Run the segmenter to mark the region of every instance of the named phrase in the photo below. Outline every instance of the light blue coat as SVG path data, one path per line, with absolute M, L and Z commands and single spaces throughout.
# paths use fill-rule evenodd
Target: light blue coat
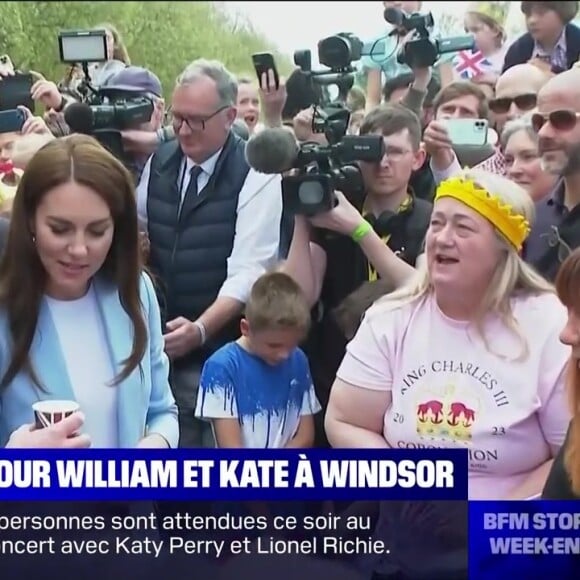
M 133 448 L 146 433 L 161 434 L 173 448 L 177 446 L 179 434 L 176 405 L 168 382 L 169 362 L 164 350 L 159 308 L 151 279 L 143 274 L 140 286 L 141 300 L 149 333 L 148 345 L 141 363 L 142 375 L 138 367 L 123 381 L 113 388 L 118 389 L 117 412 L 119 448 Z M 40 391 L 26 373 L 20 371 L 0 397 L 0 447 L 5 446 L 10 434 L 21 425 L 35 422 L 31 405 L 38 400 L 74 400 L 74 393 L 68 375 L 58 335 L 47 302 L 42 300 L 36 331 L 29 354 L 32 365 L 46 392 Z M 97 276 L 93 282 L 99 310 L 103 323 L 115 374 L 119 373 L 132 350 L 133 332 L 131 321 L 121 304 L 117 287 Z M 6 313 L 2 312 L 0 316 L 0 376 L 4 376 L 10 360 L 10 345 L 11 341 Z M 78 328 L 78 338 L 82 341 L 82 328 Z

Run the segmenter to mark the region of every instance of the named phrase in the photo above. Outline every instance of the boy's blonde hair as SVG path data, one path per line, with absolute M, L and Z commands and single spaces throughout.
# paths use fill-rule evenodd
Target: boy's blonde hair
M 280 272 L 271 272 L 261 276 L 254 284 L 245 308 L 245 317 L 252 331 L 257 332 L 267 330 L 278 330 L 293 329 L 302 331 L 306 333 L 309 329 L 311 316 L 307 300 L 299 285 L 287 274 Z

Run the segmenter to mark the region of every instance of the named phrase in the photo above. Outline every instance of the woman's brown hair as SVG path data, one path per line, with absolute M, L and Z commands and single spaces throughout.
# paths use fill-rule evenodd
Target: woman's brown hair
M 13 205 L 10 227 L 0 269 L 0 305 L 5 310 L 12 340 L 11 360 L 0 383 L 1 393 L 21 371 L 26 372 L 40 390 L 44 387 L 32 367 L 29 352 L 35 335 L 41 303 L 47 279 L 47 275 L 38 255 L 32 232 L 32 225 L 38 207 L 45 195 L 54 188 L 73 181 L 89 188 L 99 195 L 109 207 L 114 225 L 114 232 L 111 248 L 98 275 L 117 286 L 121 303 L 131 320 L 134 329 L 132 351 L 123 363 L 124 367 L 114 381 L 115 385 L 126 378 L 139 366 L 147 345 L 148 333 L 140 301 L 140 287 L 142 268 L 138 232 L 136 201 L 131 175 L 119 161 L 91 137 L 76 134 L 52 141 L 40 149 L 30 161 L 18 186 Z
M 126 65 L 130 67 L 131 63 L 127 48 L 119 31 L 114 25 L 108 23 L 104 23 L 94 28 L 97 30 L 106 30 L 111 33 L 114 43 L 113 59 L 123 62 Z
M 576 495 L 580 495 L 580 370 L 578 366 L 578 362 L 571 358 L 569 362 L 568 373 L 568 380 L 570 400 L 572 408 L 573 417 L 570 430 L 568 445 L 564 460 L 565 466 L 571 481 L 573 491 Z M 580 249 L 576 249 L 562 264 L 556 279 L 556 289 L 561 302 L 571 311 L 580 316 Z

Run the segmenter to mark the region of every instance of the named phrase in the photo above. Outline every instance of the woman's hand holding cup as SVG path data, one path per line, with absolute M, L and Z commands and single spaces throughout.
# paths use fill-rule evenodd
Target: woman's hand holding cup
M 73 401 L 41 401 L 33 405 L 36 423 L 23 425 L 12 433 L 6 446 L 8 448 L 53 448 L 74 449 L 90 447 L 91 443 L 89 435 L 79 433 L 84 423 L 84 415 L 80 412 L 78 404 Z

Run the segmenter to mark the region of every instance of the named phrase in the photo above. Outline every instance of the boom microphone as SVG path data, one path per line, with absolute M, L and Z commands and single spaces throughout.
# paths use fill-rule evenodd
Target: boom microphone
M 75 102 L 70 104 L 64 111 L 64 118 L 71 131 L 75 133 L 87 134 L 91 134 L 94 126 L 94 119 L 93 112 L 88 104 Z
M 405 21 L 405 15 L 402 10 L 394 7 L 387 7 L 384 12 L 384 19 L 390 24 L 397 28 L 401 28 Z
M 239 119 L 235 119 L 232 125 L 232 129 L 233 133 L 243 140 L 248 141 L 250 137 L 250 133 L 248 127 L 244 121 Z
M 246 145 L 245 152 L 246 159 L 249 165 L 255 170 L 260 173 L 267 174 L 279 174 L 291 169 L 298 156 L 299 151 L 299 147 L 294 136 L 288 129 L 280 128 L 272 128 L 263 130 L 250 138 Z

